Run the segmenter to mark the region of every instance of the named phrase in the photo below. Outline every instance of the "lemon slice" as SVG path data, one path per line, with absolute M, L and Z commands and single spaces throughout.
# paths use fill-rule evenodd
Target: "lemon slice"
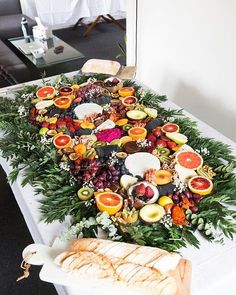
M 174 132 L 170 133 L 167 133 L 165 134 L 166 136 L 167 137 L 173 141 L 178 144 L 182 144 L 181 145 L 186 143 L 188 140 L 188 138 L 184 135 L 180 133 Z

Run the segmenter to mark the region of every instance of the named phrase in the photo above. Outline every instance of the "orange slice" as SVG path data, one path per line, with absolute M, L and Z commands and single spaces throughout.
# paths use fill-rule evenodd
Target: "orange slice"
M 40 99 L 50 99 L 54 98 L 55 94 L 55 90 L 54 87 L 50 86 L 45 86 L 41 88 L 36 92 L 36 96 Z
M 202 158 L 197 152 L 191 151 L 181 151 L 183 152 L 179 152 L 176 156 L 177 163 L 181 165 L 183 167 L 189 169 L 191 169 L 195 170 L 201 167 L 203 163 L 203 159 Z
M 86 129 L 94 129 L 95 127 L 94 123 L 88 122 L 82 122 L 80 126 L 81 128 Z
M 112 192 L 104 192 L 97 194 L 95 198 L 97 207 L 98 207 L 99 211 L 103 212 L 107 212 L 109 215 L 113 215 L 118 212 L 122 208 L 123 202 L 123 198 L 119 194 Z
M 213 188 L 213 184 L 211 180 L 203 176 L 193 176 L 188 182 L 188 186 L 191 191 L 192 192 L 197 194 L 204 195 L 210 194 Z
M 54 105 L 60 109 L 68 109 L 70 106 L 72 102 L 72 99 L 70 97 L 62 96 L 63 97 L 59 97 L 54 100 Z
M 134 127 L 128 130 L 128 135 L 134 140 L 143 139 L 145 138 L 147 134 L 147 130 L 145 128 L 141 127 Z
M 81 155 L 85 154 L 85 153 L 87 149 L 85 144 L 78 144 L 74 146 L 74 149 L 75 153 L 79 154 L 77 155 Z
M 118 90 L 119 94 L 121 97 L 132 96 L 134 95 L 135 91 L 133 87 L 122 87 L 119 91 Z
M 128 119 L 124 118 L 122 119 L 121 119 L 115 122 L 116 125 L 119 126 L 123 126 L 127 124 L 128 123 Z
M 62 149 L 70 147 L 72 140 L 70 136 L 65 134 L 60 134 L 62 135 L 59 135 L 55 137 L 54 138 L 53 143 L 57 149 Z

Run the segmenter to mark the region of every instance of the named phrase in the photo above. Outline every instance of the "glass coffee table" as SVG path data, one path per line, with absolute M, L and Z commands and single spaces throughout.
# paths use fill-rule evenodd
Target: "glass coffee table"
M 9 42 L 18 50 L 29 60 L 39 69 L 49 67 L 53 65 L 62 63 L 86 57 L 83 54 L 68 44 L 57 37 L 53 35 L 53 37 L 48 40 L 40 41 L 39 40 L 35 41 L 32 38 L 30 43 L 26 43 L 24 37 L 20 37 L 8 39 Z M 35 58 L 31 52 L 31 50 L 36 50 L 40 48 L 44 51 L 41 58 Z

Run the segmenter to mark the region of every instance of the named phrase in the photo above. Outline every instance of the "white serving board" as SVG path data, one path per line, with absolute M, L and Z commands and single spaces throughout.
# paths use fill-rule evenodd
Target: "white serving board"
M 39 274 L 40 279 L 43 281 L 59 285 L 72 286 L 76 286 L 80 288 L 86 294 L 93 294 L 96 290 L 96 294 L 100 294 L 99 290 L 101 290 L 101 294 L 124 295 L 146 295 L 151 294 L 146 290 L 141 290 L 143 289 L 128 286 L 123 283 L 110 280 L 106 279 L 97 279 L 90 277 L 81 277 L 78 273 L 74 272 L 67 272 L 63 270 L 57 265 L 53 262 L 56 256 L 64 251 L 69 248 L 70 242 L 63 242 L 57 238 L 51 247 L 46 246 L 41 244 L 32 244 L 28 246 L 23 250 L 22 257 L 24 258 L 32 252 L 36 252 L 37 253 L 31 256 L 27 262 L 32 265 L 42 265 L 42 268 Z

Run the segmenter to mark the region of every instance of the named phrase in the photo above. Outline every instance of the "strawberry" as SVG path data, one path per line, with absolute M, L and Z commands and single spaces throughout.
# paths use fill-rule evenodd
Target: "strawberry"
M 78 103 L 80 103 L 82 99 L 81 97 L 76 97 L 78 98 L 75 98 L 73 102 Z
M 177 144 L 176 143 L 172 141 L 168 141 L 167 144 L 168 148 L 173 149 Z
M 153 143 L 157 142 L 156 141 L 156 137 L 154 135 L 150 135 L 147 137 L 148 141 L 149 141 Z
M 72 123 L 73 121 L 73 119 L 69 116 L 65 116 L 65 119 L 66 123 Z
M 160 145 L 164 148 L 168 147 L 167 146 L 167 142 L 161 139 L 158 139 L 157 141 L 157 145 Z
M 43 122 L 42 125 L 42 127 L 48 128 L 50 124 L 49 122 Z
M 150 186 L 147 186 L 145 189 L 145 196 L 148 198 L 152 198 L 154 196 L 154 192 Z
M 161 135 L 160 139 L 167 142 L 169 141 L 169 138 L 165 137 L 167 136 Z
M 58 120 L 57 123 L 57 127 L 60 128 L 66 128 L 66 122 L 63 120 Z
M 56 124 L 49 124 L 48 128 L 51 130 L 55 130 L 56 128 Z
M 145 185 L 142 183 L 138 185 L 135 187 L 135 193 L 139 196 L 144 196 L 145 194 Z
M 75 131 L 75 129 L 72 125 L 70 128 L 69 126 L 69 131 L 72 133 L 76 132 Z
M 161 135 L 161 133 L 159 129 L 154 129 L 152 133 L 155 137 L 160 137 Z

